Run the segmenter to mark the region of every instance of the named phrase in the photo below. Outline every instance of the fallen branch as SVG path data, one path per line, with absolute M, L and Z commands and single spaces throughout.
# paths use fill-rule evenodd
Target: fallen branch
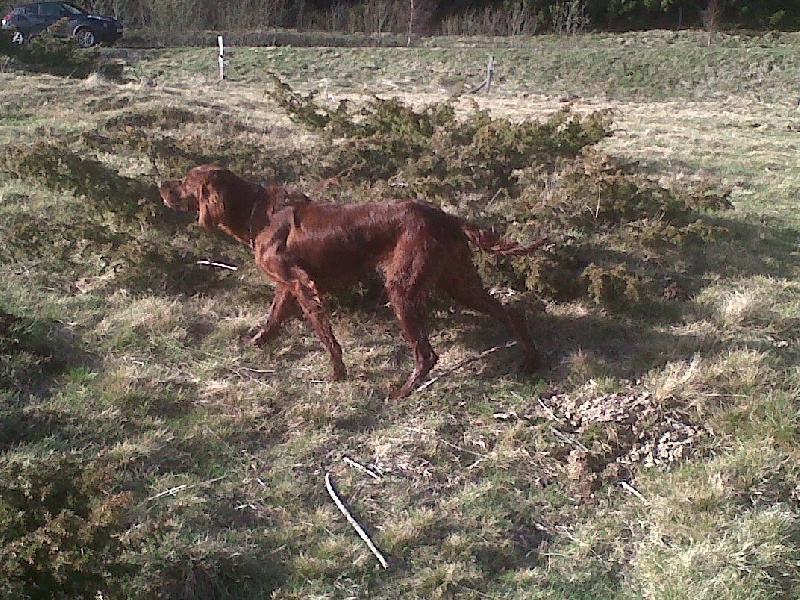
M 478 457 L 483 460 L 487 459 L 489 457 L 485 454 L 482 454 L 462 447 L 443 439 L 439 439 L 439 441 L 448 446 L 458 451 L 466 453 Z
M 578 440 L 574 439 L 553 426 L 551 426 L 550 429 L 553 434 L 564 442 L 575 446 L 579 449 L 585 452 L 589 452 L 588 448 Z
M 240 373 L 241 371 L 245 371 L 249 373 L 260 374 L 275 374 L 277 370 L 273 369 L 256 369 L 248 367 L 240 367 L 233 372 Z
M 419 386 L 414 391 L 419 392 L 429 387 L 443 377 L 452 373 L 462 367 L 466 365 L 479 360 L 495 352 L 515 346 L 518 341 L 510 341 L 505 344 L 493 347 L 486 350 L 478 354 L 464 359 L 449 367 Z
M 363 529 L 353 517 L 337 494 L 331 481 L 330 472 L 325 474 L 325 483 L 326 489 L 333 500 L 337 507 L 364 542 L 385 570 L 389 567 L 385 558 L 372 541 Z
M 367 466 L 361 464 L 347 456 L 344 456 L 342 461 L 351 466 L 373 478 L 377 480 L 380 480 L 380 475 L 371 468 Z
M 233 271 L 237 271 L 239 267 L 235 266 L 229 265 L 222 263 L 205 260 L 198 260 L 195 264 L 209 266 L 227 269 Z
M 559 422 L 559 420 L 555 414 L 552 409 L 545 404 L 540 397 L 537 397 L 537 401 L 542 408 L 548 415 L 550 419 L 556 422 Z

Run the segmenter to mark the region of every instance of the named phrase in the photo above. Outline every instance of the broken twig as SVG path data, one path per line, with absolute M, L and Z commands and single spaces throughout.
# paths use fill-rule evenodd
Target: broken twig
M 649 504 L 642 494 L 638 490 L 628 483 L 624 481 L 620 481 L 619 483 L 622 488 L 628 492 L 636 497 L 645 504 Z
M 480 353 L 464 359 L 449 367 L 416 388 L 416 393 L 429 387 L 443 377 L 470 363 L 477 361 L 495 352 L 515 346 L 518 341 L 510 341 L 505 344 L 493 347 L 486 350 Z
M 144 502 L 149 502 L 168 495 L 175 495 L 180 492 L 188 489 L 211 484 L 226 478 L 228 476 L 224 475 L 219 477 L 195 484 L 183 484 L 169 489 L 159 493 L 146 499 Z
M 380 479 L 380 475 L 372 468 L 361 464 L 347 456 L 344 456 L 342 460 L 347 464 L 375 479 L 378 480 Z
M 579 441 L 562 432 L 554 426 L 551 426 L 550 429 L 553 434 L 564 442 L 573 445 L 579 449 L 585 452 L 589 451 L 587 447 Z
M 577 440 L 564 433 L 554 426 L 550 427 L 552 433 L 566 443 L 573 445 L 587 453 L 588 451 L 587 447 Z M 537 400 L 542 409 L 546 412 L 552 421 L 559 423 L 560 421 L 551 408 L 544 404 L 541 398 L 537 398 Z
M 337 507 L 364 542 L 385 570 L 389 567 L 385 558 L 372 541 L 363 529 L 353 517 L 337 494 L 332 483 L 330 473 L 326 473 L 325 478 L 325 483 L 326 489 L 333 500 Z
M 229 265 L 222 263 L 205 260 L 198 260 L 195 264 L 209 266 L 227 269 L 233 271 L 237 271 L 239 267 L 235 266 Z

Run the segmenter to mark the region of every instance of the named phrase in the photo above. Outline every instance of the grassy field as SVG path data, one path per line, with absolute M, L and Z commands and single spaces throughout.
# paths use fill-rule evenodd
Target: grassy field
M 637 34 L 503 40 L 442 40 L 415 48 L 232 48 L 225 83 L 216 81 L 216 49 L 114 50 L 125 62 L 123 82 L 0 72 L 0 584 L 0 596 L 25 598 L 790 598 L 800 595 L 800 453 L 797 447 L 800 401 L 800 109 L 800 35 L 735 36 L 654 32 Z M 611 135 L 592 145 L 593 159 L 518 168 L 506 188 L 441 190 L 435 181 L 406 179 L 413 193 L 423 188 L 448 209 L 523 236 L 557 220 L 575 181 L 597 168 L 596 193 L 574 198 L 585 219 L 552 234 L 563 252 L 583 241 L 600 264 L 620 256 L 643 285 L 638 296 L 609 303 L 596 287 L 567 298 L 524 288 L 534 267 L 524 262 L 522 284 L 511 269 L 481 262 L 486 281 L 505 299 L 528 307 L 530 326 L 547 360 L 547 370 L 533 378 L 519 370 L 517 348 L 500 349 L 450 372 L 450 366 L 509 339 L 486 318 L 435 303 L 431 340 L 440 357 L 433 384 L 401 401 L 385 400 L 412 364 L 389 311 L 367 288 L 329 301 L 351 376 L 345 383 L 326 383 L 327 357 L 308 327 L 296 321 L 266 351 L 250 347 L 240 337 L 265 313 L 273 293 L 246 250 L 160 207 L 155 184 L 197 162 L 220 159 L 252 179 L 280 178 L 322 198 L 360 202 L 398 187 L 326 171 L 320 162 L 347 157 L 352 146 L 301 126 L 278 104 L 271 73 L 332 111 L 344 99 L 368 122 L 372 97 L 395 98 L 417 109 L 450 101 L 459 120 L 470 120 L 482 109 L 503 124 L 608 111 Z M 670 229 L 675 238 L 642 242 L 672 226 L 666 213 L 600 224 L 602 203 L 621 202 L 624 169 L 650 181 L 648 191 L 709 189 L 728 196 L 734 210 L 707 211 Z M 384 570 L 337 510 L 324 486 L 326 473 L 389 562 Z M 464 94 L 482 79 L 491 52 L 497 69 L 491 94 Z M 197 264 L 202 259 L 237 266 L 236 271 Z M 702 242 L 682 244 L 696 225 Z M 371 466 L 372 477 L 349 462 Z

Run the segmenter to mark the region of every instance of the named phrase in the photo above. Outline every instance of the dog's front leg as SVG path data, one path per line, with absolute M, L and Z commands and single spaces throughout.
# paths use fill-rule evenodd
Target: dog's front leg
M 329 352 L 333 372 L 328 380 L 338 381 L 346 378 L 346 368 L 343 362 L 341 347 L 333 333 L 327 310 L 324 305 L 315 283 L 304 269 L 294 265 L 291 269 L 293 292 L 302 311 L 311 324 L 323 344 Z
M 277 250 L 262 252 L 259 257 L 259 264 L 278 285 L 278 289 L 290 294 L 311 325 L 320 340 L 329 352 L 332 368 L 332 373 L 329 379 L 335 381 L 345 379 L 347 372 L 342 357 L 342 350 L 333 333 L 328 314 L 315 283 L 311 277 L 302 267 L 298 266 L 291 256 L 284 255 L 279 246 Z M 288 305 L 290 301 L 288 298 L 282 300 L 284 306 Z M 268 323 L 265 328 L 266 332 L 270 332 Z
M 252 328 L 248 334 L 251 343 L 258 346 L 262 346 L 268 343 L 274 339 L 280 331 L 282 326 L 285 321 L 301 314 L 301 310 L 294 296 L 286 286 L 279 285 L 276 289 L 272 304 L 271 304 L 267 318 L 263 322 L 263 324 L 259 324 Z

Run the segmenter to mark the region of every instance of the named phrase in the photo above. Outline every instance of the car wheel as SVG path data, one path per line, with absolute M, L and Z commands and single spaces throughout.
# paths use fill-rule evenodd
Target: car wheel
M 12 36 L 11 40 L 13 44 L 22 45 L 25 43 L 25 38 L 22 32 L 18 30 L 15 30 L 12 35 Z
M 82 48 L 88 48 L 94 46 L 96 42 L 95 34 L 91 30 L 87 28 L 80 28 L 75 32 L 75 36 L 78 46 Z

